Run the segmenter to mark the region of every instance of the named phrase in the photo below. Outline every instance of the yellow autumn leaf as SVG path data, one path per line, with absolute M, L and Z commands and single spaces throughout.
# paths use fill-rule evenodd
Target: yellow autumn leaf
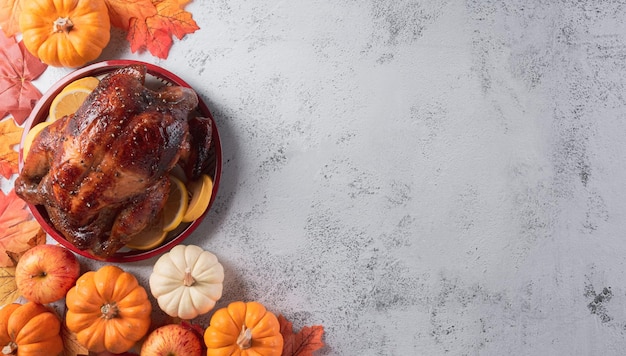
M 0 305 L 6 305 L 14 302 L 18 299 L 20 295 L 17 289 L 17 286 L 15 280 L 15 267 L 2 267 L 0 270 Z
M 19 127 L 12 118 L 10 118 L 0 121 L 0 176 L 9 179 L 14 174 L 18 173 L 18 162 L 19 156 L 16 147 L 20 143 L 22 135 L 23 128 Z

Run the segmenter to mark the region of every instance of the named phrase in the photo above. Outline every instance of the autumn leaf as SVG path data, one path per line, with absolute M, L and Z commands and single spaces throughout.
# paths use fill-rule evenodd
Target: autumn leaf
M 41 92 L 30 82 L 40 76 L 47 67 L 47 65 L 43 63 L 26 49 L 21 40 L 18 44 L 14 38 L 9 38 L 0 32 L 0 118 L 5 117 L 8 113 L 12 114 L 16 122 L 20 125 L 25 121 L 35 104 L 42 96 Z
M 45 243 L 46 235 L 41 228 L 37 221 L 33 219 L 29 211 L 25 202 L 17 196 L 13 189 L 6 195 L 0 190 L 0 267 L 7 267 L 15 265 L 15 260 L 29 249 L 37 245 Z
M 62 338 L 64 346 L 64 349 L 60 356 L 84 356 L 89 355 L 88 349 L 79 343 L 77 339 L 76 334 L 68 329 L 64 321 L 61 326 L 61 330 L 60 334 Z
M 14 174 L 18 172 L 18 160 L 19 156 L 17 151 L 13 147 L 20 143 L 23 129 L 15 124 L 14 120 L 8 117 L 7 119 L 0 121 L 0 136 L 2 139 L 0 142 L 0 175 L 7 179 L 8 179 Z
M 183 7 L 187 2 L 178 0 L 157 0 L 152 2 L 155 5 L 157 13 L 155 15 L 144 18 L 131 18 L 130 27 L 128 31 L 127 38 L 131 46 L 131 51 L 134 52 L 141 50 L 146 49 L 153 55 L 159 58 L 166 59 L 173 42 L 172 36 L 182 39 L 187 34 L 194 32 L 200 28 L 193 19 L 192 14 L 184 10 Z
M 19 18 L 22 8 L 22 0 L 0 0 L 0 26 L 7 37 L 12 37 L 16 35 L 19 31 Z
M 108 8 L 111 25 L 127 31 L 129 30 L 131 21 L 132 18 L 145 19 L 157 14 L 157 10 L 151 0 L 104 0 Z
M 313 352 L 321 348 L 325 345 L 322 339 L 324 332 L 324 328 L 320 325 L 303 327 L 298 333 L 294 333 L 292 323 L 287 320 L 283 315 L 279 315 L 278 318 L 280 326 L 280 331 L 283 336 L 284 343 L 282 356 L 312 356 Z
M 4 305 L 9 304 L 15 302 L 19 298 L 20 294 L 17 288 L 15 277 L 15 267 L 2 267 L 0 270 L 0 305 Z

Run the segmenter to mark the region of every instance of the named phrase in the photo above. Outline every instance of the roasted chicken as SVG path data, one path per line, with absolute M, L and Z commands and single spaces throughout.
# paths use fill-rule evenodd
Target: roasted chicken
M 205 171 L 209 162 L 212 128 L 210 119 L 199 117 L 197 113 L 198 97 L 192 89 L 179 86 L 167 86 L 154 90 L 145 87 L 146 67 L 139 65 L 121 67 L 103 78 L 76 113 L 62 118 L 45 128 L 34 141 L 15 184 L 16 193 L 29 203 L 44 206 L 53 225 L 70 242 L 81 250 L 88 250 L 95 255 L 104 258 L 109 257 L 121 248 L 136 234 L 151 224 L 163 208 L 169 192 L 168 174 L 177 164 L 182 166 L 190 179 L 194 179 Z

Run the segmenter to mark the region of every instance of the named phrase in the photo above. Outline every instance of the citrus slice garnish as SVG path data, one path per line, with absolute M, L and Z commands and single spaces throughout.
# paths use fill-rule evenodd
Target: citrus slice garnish
M 149 250 L 159 246 L 165 239 L 167 235 L 167 231 L 163 231 L 163 214 L 158 214 L 156 222 L 150 225 L 140 232 L 132 237 L 132 239 L 125 246 L 131 249 L 142 250 Z
M 187 210 L 182 219 L 183 222 L 190 222 L 199 218 L 206 210 L 210 202 L 213 188 L 213 184 L 212 180 L 208 175 L 204 174 L 197 180 L 190 182 L 187 188 L 191 195 L 191 198 L 188 205 Z
M 85 100 L 92 90 L 81 87 L 77 87 L 64 90 L 55 97 L 50 107 L 50 120 L 55 121 L 67 115 L 75 113 Z
M 23 160 L 25 160 L 32 144 L 32 143 L 37 135 L 47 126 L 51 124 L 53 122 L 49 122 L 45 121 L 39 123 L 32 127 L 25 137 L 22 149 Z
M 72 89 L 79 88 L 85 89 L 91 91 L 92 91 L 96 88 L 100 81 L 98 78 L 90 76 L 86 77 L 84 77 L 76 80 L 67 85 L 63 90 L 63 91 L 67 91 Z
M 171 174 L 169 177 L 170 181 L 170 190 L 168 198 L 163 209 L 163 231 L 168 232 L 177 228 L 182 221 L 184 215 L 187 210 L 188 204 L 188 195 L 187 190 L 183 182 Z

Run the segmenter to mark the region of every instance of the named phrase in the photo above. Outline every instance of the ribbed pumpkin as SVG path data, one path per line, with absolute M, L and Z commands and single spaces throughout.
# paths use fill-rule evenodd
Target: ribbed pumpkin
M 210 324 L 204 334 L 204 340 L 207 347 L 207 356 L 225 356 L 234 354 L 244 356 L 281 356 L 283 348 L 283 338 L 280 332 L 280 325 L 276 316 L 267 310 L 260 302 L 231 302 L 227 307 L 217 310 L 210 319 Z
M 112 353 L 120 353 L 128 351 L 139 340 L 147 333 L 151 322 L 151 304 L 145 290 L 133 275 L 114 265 L 106 265 L 95 271 L 86 272 L 78 279 L 75 286 L 66 294 L 66 302 L 67 306 L 66 321 L 68 329 L 76 334 L 78 342 L 91 351 L 96 352 L 108 351 Z
M 77 67 L 97 58 L 110 40 L 110 24 L 107 6 L 104 0 L 30 0 L 22 2 L 22 10 L 19 20 L 19 26 L 23 36 L 23 43 L 29 51 L 43 62 L 53 66 Z
M 155 264 L 149 280 L 151 293 L 157 300 L 160 308 L 170 316 L 187 320 L 192 319 L 211 310 L 222 294 L 224 275 L 223 267 L 218 261 L 217 257 L 212 253 L 194 245 L 177 245 L 158 259 Z
M 48 355 L 52 356 L 60 354 L 63 350 L 63 341 L 60 335 L 61 322 L 56 314 L 44 306 L 40 304 L 32 302 L 28 302 L 24 304 L 9 304 L 0 309 L 0 343 L 1 353 L 5 355 L 33 356 L 36 355 Z

